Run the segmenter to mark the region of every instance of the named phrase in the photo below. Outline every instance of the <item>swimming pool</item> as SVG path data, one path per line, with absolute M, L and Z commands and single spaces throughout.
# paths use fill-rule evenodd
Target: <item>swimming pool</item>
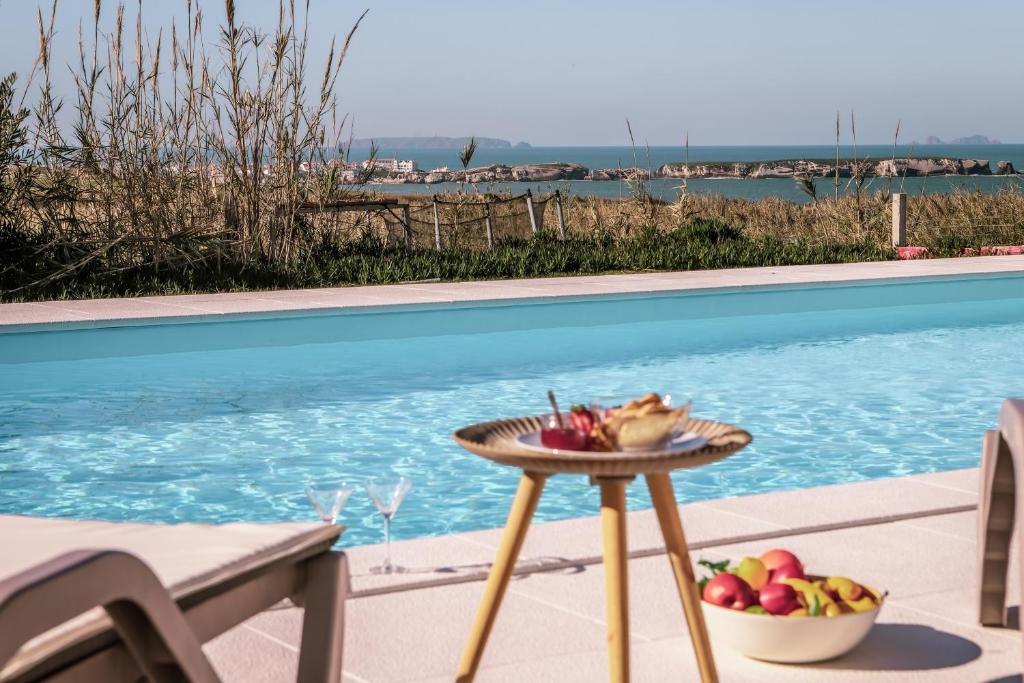
M 754 444 L 736 456 L 708 467 L 673 475 L 678 497 L 686 501 L 964 467 L 977 465 L 981 431 L 993 424 L 1001 398 L 1024 394 L 1024 276 L 992 276 L 517 302 L 502 304 L 420 306 L 369 312 L 274 315 L 233 320 L 0 333 L 0 512 L 82 518 L 176 521 L 290 520 L 315 518 L 301 490 L 308 479 L 334 476 L 354 482 L 391 469 L 412 478 L 413 489 L 395 519 L 395 536 L 405 538 L 502 525 L 518 474 L 461 451 L 449 439 L 453 429 L 469 422 L 545 410 L 545 390 L 553 387 L 564 403 L 657 390 L 693 399 L 695 415 L 738 423 L 754 433 Z M 536 514 L 546 520 L 594 513 L 598 496 L 582 477 L 554 477 Z M 380 521 L 367 495 L 358 489 L 344 513 L 347 545 L 380 541 Z M 630 487 L 630 507 L 650 506 L 644 487 Z

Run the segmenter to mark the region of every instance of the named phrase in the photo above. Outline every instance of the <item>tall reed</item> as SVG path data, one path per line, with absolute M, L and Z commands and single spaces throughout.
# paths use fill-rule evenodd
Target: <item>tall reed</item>
M 72 64 L 73 90 L 65 99 L 56 92 L 52 77 L 58 3 L 54 0 L 46 12 L 38 11 L 39 54 L 23 89 L 34 106 L 30 117 L 22 117 L 12 97 L 0 97 L 3 120 L 19 132 L 7 134 L 1 154 L 25 150 L 18 165 L 33 174 L 33 192 L 22 192 L 14 209 L 22 237 L 68 257 L 42 269 L 38 263 L 20 263 L 32 249 L 13 254 L 11 268 L 32 268 L 43 281 L 69 277 L 100 262 L 112 272 L 142 266 L 174 267 L 199 262 L 294 262 L 308 255 L 316 229 L 296 211 L 303 204 L 336 202 L 353 190 L 340 180 L 347 118 L 337 111 L 337 78 L 365 11 L 339 44 L 335 39 L 318 67 L 309 50 L 310 1 L 279 0 L 276 24 L 268 34 L 240 20 L 234 0 L 224 0 L 225 23 L 211 32 L 199 0 L 184 0 L 185 22 L 151 28 L 140 1 L 130 18 L 124 2 L 114 6 L 112 25 L 104 25 L 102 0 L 95 0 L 91 16 L 79 23 L 76 64 Z

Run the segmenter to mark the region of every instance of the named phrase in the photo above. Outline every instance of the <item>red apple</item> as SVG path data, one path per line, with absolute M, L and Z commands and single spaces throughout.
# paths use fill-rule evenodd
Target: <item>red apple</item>
M 761 589 L 759 597 L 761 606 L 772 615 L 786 615 L 802 606 L 799 601 L 797 592 L 790 585 L 782 583 L 769 583 Z
M 744 580 L 733 574 L 727 573 L 720 573 L 712 578 L 705 586 L 703 593 L 703 599 L 712 604 L 736 610 L 742 611 L 754 604 L 755 600 L 752 589 Z
M 544 447 L 554 449 L 580 451 L 587 450 L 589 442 L 589 435 L 571 428 L 550 428 L 541 430 L 541 443 Z
M 787 579 L 793 578 L 802 579 L 806 578 L 802 567 L 795 564 L 788 564 L 777 567 L 769 572 L 769 583 L 780 583 Z
M 791 552 L 781 549 L 772 549 L 762 554 L 759 558 L 768 570 L 771 571 L 785 565 L 795 565 L 802 570 L 803 566 L 802 562 Z

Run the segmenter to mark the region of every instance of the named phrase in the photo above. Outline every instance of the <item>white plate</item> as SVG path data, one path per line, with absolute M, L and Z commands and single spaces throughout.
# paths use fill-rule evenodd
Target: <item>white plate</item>
M 558 449 L 554 449 L 543 446 L 540 439 L 540 431 L 526 432 L 516 438 L 516 442 L 525 449 L 538 452 L 566 455 L 591 456 L 597 455 L 612 454 L 617 452 L 582 451 Z M 686 432 L 674 438 L 665 449 L 651 449 L 652 452 L 660 451 L 669 452 L 686 452 L 699 449 L 706 444 L 706 438 L 692 432 Z M 633 451 L 616 451 L 619 452 L 637 452 Z

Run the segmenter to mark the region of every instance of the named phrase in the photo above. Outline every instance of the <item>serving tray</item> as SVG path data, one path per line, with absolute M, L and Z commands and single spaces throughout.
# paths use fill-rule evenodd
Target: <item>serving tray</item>
M 517 440 L 527 434 L 538 432 L 542 426 L 542 416 L 527 416 L 485 422 L 467 426 L 456 431 L 453 436 L 456 443 L 471 452 L 499 463 L 542 474 L 575 473 L 597 476 L 631 476 L 700 466 L 728 457 L 751 443 L 752 436 L 741 428 L 721 422 L 689 418 L 682 430 L 703 438 L 705 443 L 695 448 L 669 448 L 660 450 L 600 452 L 555 450 L 541 447 L 526 447 Z

